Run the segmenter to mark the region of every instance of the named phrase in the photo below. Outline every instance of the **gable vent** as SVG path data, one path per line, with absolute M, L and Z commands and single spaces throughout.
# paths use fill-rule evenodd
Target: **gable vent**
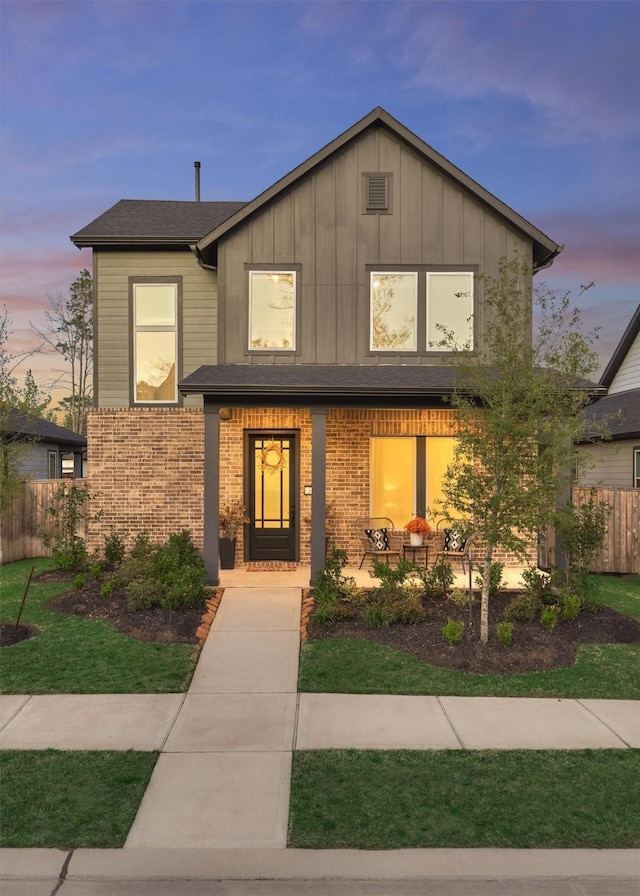
M 392 214 L 392 174 L 388 172 L 362 172 L 362 203 L 361 210 L 363 214 Z
M 370 175 L 367 179 L 367 210 L 386 210 L 388 207 L 388 180 L 386 175 Z

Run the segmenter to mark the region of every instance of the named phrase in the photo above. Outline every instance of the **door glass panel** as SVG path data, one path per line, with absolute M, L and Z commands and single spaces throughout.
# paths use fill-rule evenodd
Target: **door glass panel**
M 290 457 L 290 440 L 264 439 L 256 439 L 254 447 L 254 527 L 258 529 L 274 528 L 287 530 L 290 526 L 290 477 L 289 471 Z

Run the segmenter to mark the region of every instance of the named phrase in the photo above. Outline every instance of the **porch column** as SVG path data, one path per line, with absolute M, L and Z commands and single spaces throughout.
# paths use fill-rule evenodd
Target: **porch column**
M 312 412 L 312 490 L 311 513 L 311 584 L 317 573 L 321 571 L 325 563 L 325 524 L 326 502 L 326 452 L 327 430 L 327 407 L 313 407 Z
M 205 396 L 204 401 L 204 472 L 203 553 L 208 585 L 219 585 L 219 546 L 218 535 L 220 484 L 219 461 L 220 405 L 209 402 Z

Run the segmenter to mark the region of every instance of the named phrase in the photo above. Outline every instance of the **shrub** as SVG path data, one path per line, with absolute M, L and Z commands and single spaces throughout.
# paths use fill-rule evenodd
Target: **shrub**
M 125 559 L 116 573 L 115 580 L 127 590 L 128 606 L 133 611 L 147 609 L 157 604 L 171 611 L 180 611 L 204 597 L 204 581 L 206 577 L 203 560 L 194 545 L 187 529 L 179 533 L 172 534 L 164 544 L 153 546 L 145 534 L 137 536 L 129 557 Z
M 119 567 L 123 561 L 125 556 L 125 546 L 123 541 L 117 533 L 112 529 L 109 535 L 104 536 L 104 553 L 107 564 L 112 567 Z
M 129 610 L 133 612 L 149 609 L 158 603 L 158 598 L 144 580 L 134 580 L 127 585 L 127 605 Z
M 446 624 L 442 629 L 442 633 L 449 646 L 453 647 L 459 644 L 462 640 L 464 633 L 465 624 L 463 622 L 455 620 L 449 617 Z
M 579 594 L 569 593 L 565 593 L 561 595 L 562 617 L 564 621 L 570 622 L 576 619 L 582 609 L 582 599 Z
M 111 598 L 114 590 L 115 585 L 115 581 L 112 577 L 103 583 L 100 592 L 100 594 L 103 599 L 107 600 Z
M 328 625 L 335 625 L 339 620 L 349 616 L 349 609 L 345 606 L 337 601 L 333 601 L 315 605 L 313 612 L 313 621 L 319 625 L 323 626 Z
M 89 568 L 89 573 L 94 581 L 99 581 L 103 575 L 103 571 L 102 566 L 98 563 L 94 563 Z
M 80 590 L 85 587 L 86 581 L 86 573 L 77 574 L 73 580 L 73 585 L 75 589 Z
M 141 559 L 147 557 L 151 557 L 155 551 L 155 547 L 151 542 L 147 533 L 143 532 L 144 533 L 139 533 L 135 536 L 134 543 L 129 553 L 129 557 L 133 559 Z
M 386 627 L 394 621 L 394 613 L 392 608 L 389 604 L 382 600 L 375 600 L 366 604 L 363 610 L 363 616 L 368 624 L 373 627 Z
M 546 605 L 541 608 L 540 621 L 543 627 L 548 630 L 552 630 L 557 626 L 559 613 L 557 605 Z
M 496 562 L 491 563 L 489 577 L 489 597 L 494 599 L 504 586 L 502 575 L 504 568 L 504 563 Z M 482 590 L 484 578 L 483 571 L 480 570 L 474 581 L 477 587 Z
M 447 597 L 458 606 L 462 608 L 468 607 L 470 600 L 473 604 L 474 598 L 475 600 L 473 593 L 470 598 L 469 592 L 461 588 L 454 588 Z
M 414 568 L 414 572 L 421 579 L 425 592 L 430 595 L 439 594 L 447 595 L 455 579 L 451 565 L 447 559 L 441 556 L 430 569 L 425 569 L 418 567 Z
M 537 607 L 544 603 L 553 602 L 553 583 L 550 576 L 542 572 L 535 567 L 530 567 L 522 572 L 523 585 L 525 593 L 531 596 L 533 604 Z
M 53 561 L 57 568 L 66 570 L 79 571 L 86 568 L 88 558 L 84 540 L 76 534 L 79 527 L 88 517 L 88 507 L 91 495 L 87 486 L 70 485 L 66 482 L 61 484 L 54 494 L 51 505 L 47 509 L 47 514 L 54 520 L 54 535 L 43 533 L 42 538 L 45 546 L 51 549 Z
M 395 620 L 403 624 L 410 625 L 417 624 L 424 621 L 427 614 L 419 595 L 409 591 L 399 598 L 393 607 Z
M 503 620 L 496 625 L 496 634 L 499 641 L 503 646 L 508 647 L 510 646 L 512 642 L 514 625 L 512 622 Z

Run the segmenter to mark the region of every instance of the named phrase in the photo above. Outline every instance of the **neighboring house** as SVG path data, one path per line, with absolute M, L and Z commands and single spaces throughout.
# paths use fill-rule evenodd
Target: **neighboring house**
M 640 308 L 639 304 L 600 380 L 600 384 L 608 390 L 607 396 L 597 400 L 588 411 L 589 418 L 595 422 L 605 422 L 611 434 L 611 441 L 605 440 L 582 446 L 582 451 L 590 456 L 591 466 L 581 472 L 577 485 L 583 486 L 599 486 L 607 488 L 640 488 Z
M 87 439 L 83 436 L 48 421 L 14 409 L 7 416 L 2 434 L 3 441 L 22 443 L 26 446 L 19 460 L 19 474 L 29 479 L 58 479 L 63 477 L 63 471 L 72 477 L 79 478 L 83 477 L 83 460 L 86 456 Z
M 355 519 L 371 514 L 389 516 L 399 528 L 416 512 L 423 513 L 439 494 L 441 475 L 452 455 L 456 416 L 443 399 L 452 391 L 452 371 L 437 345 L 440 323 L 479 346 L 490 323 L 474 274 L 497 275 L 499 259 L 516 253 L 531 260 L 534 271 L 550 266 L 561 247 L 462 172 L 379 107 L 249 203 L 122 201 L 71 237 L 77 247 L 93 247 L 95 291 L 94 408 L 89 414 L 90 482 L 102 514 L 100 526 L 130 537 L 143 530 L 158 538 L 187 527 L 203 550 L 211 582 L 218 581 L 217 517 L 219 504 L 241 498 L 251 520 L 237 546 L 238 561 L 275 566 L 303 562 L 318 570 L 324 564 L 326 503 L 334 505 L 333 536 L 354 562 L 360 555 Z

